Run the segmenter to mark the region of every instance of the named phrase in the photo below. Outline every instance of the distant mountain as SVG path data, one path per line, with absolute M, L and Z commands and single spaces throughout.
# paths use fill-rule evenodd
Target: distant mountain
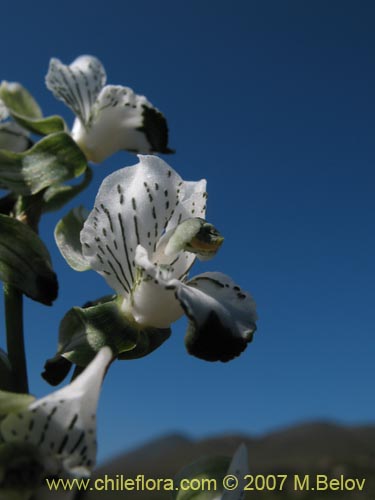
M 211 455 L 232 456 L 235 450 L 242 441 L 248 447 L 250 471 L 253 474 L 288 474 L 290 480 L 282 492 L 255 492 L 248 498 L 275 499 L 321 499 L 330 498 L 350 500 L 375 500 L 375 425 L 347 427 L 327 422 L 314 422 L 294 426 L 260 437 L 251 437 L 243 435 L 230 435 L 218 436 L 196 441 L 182 435 L 170 435 L 154 440 L 135 450 L 113 459 L 96 471 L 95 477 L 101 478 L 106 474 L 111 477 L 121 474 L 132 479 L 141 473 L 150 478 L 167 477 L 173 478 L 184 466 L 204 456 Z M 295 474 L 315 476 L 317 474 L 324 474 L 330 477 L 366 478 L 365 487 L 362 492 L 345 492 L 335 491 L 330 494 L 322 492 L 295 492 L 291 481 Z M 110 500 L 141 498 L 157 500 L 170 498 L 169 494 L 102 491 L 96 493 L 92 492 L 78 497 L 87 500 Z

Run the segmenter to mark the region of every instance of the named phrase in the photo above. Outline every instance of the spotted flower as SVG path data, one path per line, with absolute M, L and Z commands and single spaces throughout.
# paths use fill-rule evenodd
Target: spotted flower
M 166 121 L 163 115 L 143 96 L 135 94 L 131 88 L 115 85 L 106 85 L 106 73 L 100 61 L 92 56 L 85 55 L 78 58 L 69 66 L 63 64 L 56 58 L 51 59 L 46 79 L 46 84 L 56 97 L 64 102 L 75 113 L 76 117 L 72 130 L 72 136 L 84 152 L 88 160 L 98 163 L 119 150 L 126 150 L 134 152 L 147 153 L 155 152 L 164 153 L 172 152 L 168 147 L 168 130 Z
M 121 299 L 121 311 L 135 326 L 165 328 L 185 313 L 190 321 L 185 341 L 189 352 L 202 359 L 227 361 L 240 354 L 251 340 L 255 329 L 256 314 L 254 300 L 228 277 L 218 272 L 201 274 L 189 280 L 188 273 L 196 258 L 206 259 L 213 256 L 221 245 L 223 239 L 214 227 L 205 221 L 206 203 L 206 181 L 186 182 L 164 161 L 155 156 L 139 156 L 139 164 L 114 172 L 104 180 L 97 195 L 94 208 L 88 217 L 81 232 L 82 253 L 92 269 L 101 274 Z
M 25 495 L 20 498 L 29 498 L 27 493 L 41 485 L 44 478 L 49 476 L 68 477 L 88 476 L 95 463 L 96 457 L 96 429 L 95 414 L 100 388 L 105 371 L 112 358 L 112 351 L 107 347 L 103 347 L 91 363 L 71 384 L 41 399 L 35 400 L 26 408 L 16 413 L 9 413 L 0 423 L 0 498 L 10 498 L 8 493 L 15 490 L 23 491 Z

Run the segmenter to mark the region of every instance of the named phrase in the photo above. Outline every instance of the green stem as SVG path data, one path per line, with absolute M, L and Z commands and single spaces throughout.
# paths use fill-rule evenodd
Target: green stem
M 29 393 L 26 356 L 24 339 L 23 310 L 23 296 L 21 291 L 10 284 L 4 283 L 4 298 L 7 346 L 8 356 L 12 369 L 14 391 L 21 393 Z M 42 199 L 42 194 L 38 194 L 31 196 L 19 196 L 13 207 L 13 216 L 25 224 L 29 226 L 38 234 L 38 223 L 41 215 Z
M 23 329 L 23 299 L 21 291 L 9 284 L 4 284 L 4 293 L 5 313 L 6 325 L 7 347 L 8 355 L 12 368 L 15 387 L 15 391 L 21 393 L 28 393 L 28 383 L 26 359 Z

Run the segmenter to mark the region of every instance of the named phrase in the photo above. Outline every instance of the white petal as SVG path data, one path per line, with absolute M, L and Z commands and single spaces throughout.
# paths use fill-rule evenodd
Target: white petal
M 17 153 L 22 152 L 29 148 L 31 144 L 28 132 L 24 130 L 21 126 L 14 122 L 7 122 L 0 125 L 0 149 L 6 149 Z
M 227 490 L 222 494 L 221 500 L 242 500 L 245 495 L 244 489 L 248 481 L 246 481 L 245 476 L 249 473 L 248 458 L 247 447 L 243 444 L 241 444 L 236 451 L 233 457 L 227 472 L 227 475 L 234 475 L 238 479 L 239 483 L 237 487 L 231 491 Z
M 102 275 L 111 287 L 121 295 L 125 295 L 130 292 L 135 276 L 135 267 L 134 256 L 137 245 L 141 245 L 151 254 L 155 251 L 157 242 L 171 218 L 183 195 L 183 191 L 178 192 L 183 182 L 179 176 L 169 165 L 159 158 L 154 156 L 139 156 L 140 161 L 137 165 L 116 171 L 105 179 L 100 188 L 95 202 L 95 206 L 84 225 L 81 235 L 84 255 L 91 267 Z
M 75 121 L 72 131 L 72 136 L 85 153 L 88 160 L 98 163 L 118 151 L 127 150 L 132 152 L 145 153 L 159 152 L 164 153 L 170 152 L 167 147 L 168 139 L 168 131 L 166 121 L 162 114 L 143 96 L 135 94 L 131 88 L 120 86 L 108 85 L 103 88 L 92 109 L 92 116 L 88 127 L 83 127 L 79 120 Z
M 173 276 L 177 279 L 183 279 L 193 264 L 195 260 L 196 256 L 189 252 L 180 252 L 174 255 L 166 255 L 165 250 L 172 235 L 173 235 L 174 229 L 164 234 L 160 239 L 157 245 L 156 251 L 152 254 L 152 262 L 159 266 L 169 266 L 173 272 Z
M 1 99 L 0 100 L 0 121 L 5 120 L 9 115 L 8 109 L 7 108 Z
M 70 66 L 62 64 L 60 60 L 53 58 L 51 59 L 48 72 L 46 76 L 46 83 L 47 87 L 56 97 L 64 102 L 86 126 L 90 119 L 91 109 L 106 81 L 106 74 L 101 62 L 95 57 L 86 55 L 78 57 Z
M 206 179 L 195 182 L 191 181 L 184 181 L 180 186 L 178 192 L 181 200 L 175 210 L 166 228 L 166 233 L 158 244 L 158 247 L 152 260 L 159 264 L 165 264 L 172 265 L 175 271 L 174 274 L 176 278 L 181 279 L 186 275 L 196 259 L 196 255 L 189 252 L 182 252 L 176 256 L 168 256 L 164 254 L 164 250 L 167 244 L 172 231 L 183 221 L 192 217 L 198 217 L 205 218 L 207 194 L 206 189 Z
M 207 194 L 206 189 L 207 183 L 205 179 L 196 182 L 190 181 L 184 181 L 180 188 L 182 195 L 181 203 L 177 208 L 171 218 L 167 227 L 167 231 L 175 227 L 183 221 L 189 218 L 199 217 L 204 219 L 206 212 Z
M 10 414 L 0 423 L 1 433 L 6 442 L 18 442 L 23 441 L 36 445 L 45 457 L 58 458 L 62 466 L 62 472 L 80 476 L 83 472 L 89 473 L 95 463 L 96 457 L 96 428 L 95 415 L 100 389 L 105 371 L 113 356 L 111 351 L 108 347 L 104 347 L 84 371 L 69 385 L 47 396 L 32 403 L 27 410 L 17 414 Z
M 183 310 L 175 296 L 175 287 L 179 286 L 179 282 L 173 278 L 173 273 L 166 268 L 161 268 L 150 262 L 147 252 L 143 247 L 137 246 L 135 261 L 142 274 L 140 282 L 136 287 L 131 297 L 125 299 L 123 306 L 124 311 L 132 315 L 135 320 L 142 326 L 152 326 L 158 328 L 166 328 L 183 315 Z
M 255 302 L 248 293 L 243 291 L 226 275 L 216 272 L 198 275 L 186 284 L 181 284 L 176 290 L 176 294 L 186 314 L 193 324 L 197 334 L 195 339 L 198 343 L 194 347 L 194 355 L 213 361 L 218 360 L 227 361 L 238 355 L 245 349 L 248 342 L 252 340 L 252 335 L 256 329 L 255 322 L 257 318 Z
M 208 272 L 196 276 L 183 287 L 185 292 L 189 288 L 190 293 L 194 294 L 193 289 L 200 297 L 203 293 L 207 300 L 214 304 L 219 308 L 223 308 L 223 315 L 222 319 L 226 322 L 226 326 L 233 328 L 233 332 L 236 336 L 241 337 L 249 330 L 254 331 L 255 329 L 253 325 L 257 318 L 255 302 L 249 294 L 241 289 L 230 277 L 218 272 Z M 201 321 L 205 320 L 210 311 L 205 308 L 201 310 Z M 199 304 L 200 308 L 204 304 Z

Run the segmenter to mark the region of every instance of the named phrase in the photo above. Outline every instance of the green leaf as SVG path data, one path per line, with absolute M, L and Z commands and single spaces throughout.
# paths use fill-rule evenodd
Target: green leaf
M 125 317 L 119 306 L 117 297 L 100 299 L 96 305 L 85 308 L 73 307 L 64 317 L 60 325 L 58 350 L 55 356 L 46 362 L 45 369 L 42 375 L 48 382 L 55 385 L 61 382 L 68 372 L 68 365 L 61 363 L 61 357 L 79 366 L 86 367 L 101 347 L 107 345 L 119 359 L 132 359 L 143 356 L 153 351 L 170 336 L 170 329 L 159 330 L 155 328 L 147 328 L 141 329 Z M 130 354 L 134 351 L 134 355 Z
M 0 390 L 0 419 L 10 413 L 16 413 L 20 412 L 24 410 L 35 400 L 34 396 L 28 394 L 24 394 L 14 393 L 6 391 Z
M 20 153 L 16 153 L 4 150 L 0 150 L 0 186 L 4 187 L 21 195 L 35 194 L 43 189 L 55 184 L 77 177 L 83 173 L 88 165 L 85 156 L 70 136 L 63 132 L 54 134 L 50 135 L 40 141 L 27 151 Z
M 0 279 L 18 288 L 26 295 L 35 300 L 50 306 L 57 296 L 58 287 L 56 275 L 53 271 L 49 253 L 45 246 L 36 233 L 26 225 L 15 219 L 5 215 L 0 215 Z
M 66 124 L 62 118 L 58 116 L 43 117 L 41 109 L 35 100 L 27 90 L 23 86 L 18 83 L 11 83 L 4 81 L 0 86 L 0 97 L 6 106 L 9 113 L 21 126 L 34 133 L 41 135 L 46 135 L 67 130 Z
M 83 180 L 79 184 L 73 185 L 55 184 L 46 189 L 43 197 L 44 201 L 43 212 L 48 212 L 55 211 L 60 209 L 86 188 L 90 183 L 93 177 L 92 169 L 87 166 L 84 176 Z
M 24 128 L 35 134 L 42 135 L 47 135 L 55 133 L 60 132 L 66 131 L 68 128 L 65 123 L 63 119 L 59 116 L 55 115 L 44 118 L 38 119 L 29 119 L 15 113 L 11 113 L 14 119 Z
M 80 206 L 75 208 L 59 221 L 54 232 L 56 243 L 63 257 L 72 268 L 77 271 L 85 271 L 91 268 L 82 253 L 82 246 L 80 240 L 80 233 L 84 223 L 88 215 L 88 213 L 84 207 Z

